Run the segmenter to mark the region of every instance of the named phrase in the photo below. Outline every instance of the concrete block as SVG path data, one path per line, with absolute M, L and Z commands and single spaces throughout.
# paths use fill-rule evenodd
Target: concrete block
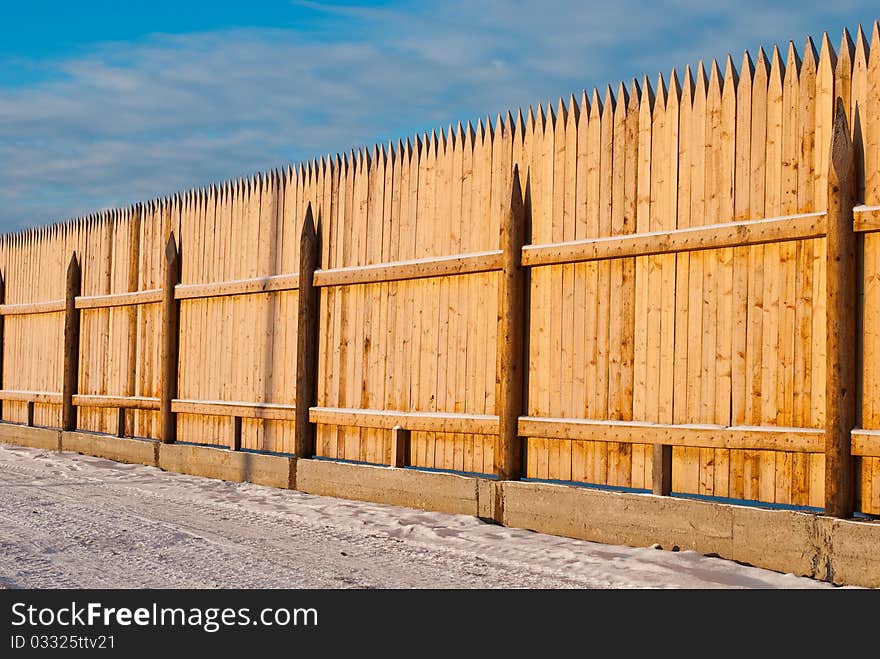
M 0 423 L 0 442 L 47 450 L 61 451 L 61 431 L 56 429 L 42 428 L 6 423 Z
M 160 444 L 159 449 L 158 466 L 164 470 L 236 482 L 248 482 L 280 488 L 290 488 L 295 471 L 296 458 L 285 456 L 271 455 L 186 444 Z
M 702 552 L 715 552 L 719 546 L 728 546 L 732 536 L 732 506 L 649 495 L 605 491 L 569 486 L 543 483 L 505 482 L 503 486 L 503 524 L 530 530 L 606 543 L 634 546 L 649 546 L 657 542 L 667 549 L 674 545 Z
M 61 433 L 61 450 L 81 453 L 129 464 L 141 464 L 151 466 L 156 466 L 158 461 L 158 443 L 154 440 L 145 440 L 129 438 L 121 438 L 113 436 L 79 431 L 73 432 L 66 431 Z
M 390 504 L 456 514 L 477 515 L 477 479 L 452 474 L 344 463 L 321 460 L 299 460 L 297 464 L 296 489 L 311 494 Z
M 817 543 L 817 577 L 838 584 L 853 584 L 880 589 L 880 520 L 874 522 L 838 519 L 821 516 L 816 516 Z
M 801 512 L 728 505 L 733 514 L 733 536 L 729 547 L 713 550 L 723 557 L 769 569 L 804 576 L 816 577 L 816 544 L 814 540 L 815 514 Z

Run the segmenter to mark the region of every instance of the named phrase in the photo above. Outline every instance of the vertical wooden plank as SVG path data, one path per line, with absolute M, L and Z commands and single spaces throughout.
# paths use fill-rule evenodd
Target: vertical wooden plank
M 541 158 L 541 129 L 538 125 L 533 108 L 529 106 L 524 120 L 522 110 L 518 111 L 517 126 L 518 133 L 512 148 L 514 161 L 518 167 L 525 205 L 530 218 L 526 241 L 533 243 L 542 240 L 543 225 L 540 207 L 540 183 L 542 175 Z M 524 372 L 525 383 L 524 406 L 528 413 L 538 413 L 541 404 L 537 392 L 537 380 L 542 346 L 537 340 L 541 317 L 537 311 L 541 308 L 543 297 L 538 293 L 544 273 L 534 268 L 529 270 L 526 279 L 527 292 L 525 299 L 528 309 L 525 313 L 530 326 L 526 329 L 528 362 Z M 523 476 L 538 477 L 539 457 L 547 446 L 546 442 L 537 438 L 523 439 Z
M 82 276 L 79 259 L 74 251 L 68 266 L 65 293 L 64 350 L 63 385 L 62 394 L 62 430 L 76 430 L 77 422 L 77 413 L 72 398 L 78 392 L 79 373 L 80 312 L 75 305 L 75 298 L 80 295 Z
M 586 184 L 587 140 L 589 116 L 589 103 L 586 97 L 586 92 L 582 91 L 580 105 L 571 97 L 569 103 L 566 154 L 566 208 L 570 215 L 566 227 L 572 239 L 582 239 L 587 237 L 586 200 Z M 569 282 L 572 296 L 571 319 L 571 332 L 568 338 L 571 375 L 571 392 L 569 402 L 569 414 L 573 417 L 583 416 L 586 409 L 586 398 L 585 333 L 587 292 L 585 285 L 586 264 L 575 264 L 570 267 Z M 571 441 L 571 480 L 583 482 L 587 479 L 587 443 L 579 441 Z
M 460 413 L 465 411 L 465 394 L 462 388 L 465 384 L 466 372 L 466 316 L 467 310 L 465 290 L 468 283 L 461 277 L 453 277 L 450 282 L 450 332 L 447 349 L 451 365 L 450 373 L 446 381 L 447 385 L 446 392 L 447 409 Z M 453 149 L 453 157 L 450 194 L 451 198 L 450 224 L 449 229 L 451 253 L 463 253 L 463 236 L 467 231 L 462 208 L 463 197 L 464 161 L 465 148 L 463 127 L 459 122 L 452 137 Z M 453 450 L 452 469 L 464 472 L 466 459 L 465 436 L 458 433 L 452 436 Z
M 394 282 L 389 286 L 388 317 L 386 335 L 385 355 L 390 364 L 390 371 L 386 376 L 384 401 L 386 409 L 402 410 L 401 395 L 402 373 L 404 364 L 401 359 L 401 344 L 403 325 L 401 314 L 404 303 L 404 287 L 401 282 Z M 403 160 L 404 156 L 402 144 L 399 140 L 396 146 L 390 145 L 389 150 L 391 159 L 390 172 L 390 179 L 386 179 L 386 199 L 389 237 L 388 250 L 385 256 L 386 260 L 401 260 L 401 240 L 402 204 L 406 195 L 402 192 L 404 169 L 408 163 Z M 389 462 L 394 459 L 393 436 L 390 447 Z
M 458 370 L 456 381 L 456 409 L 465 412 L 472 410 L 472 395 L 469 391 L 469 386 L 476 348 L 474 342 L 477 313 L 475 296 L 471 295 L 474 285 L 475 277 L 469 276 L 462 279 L 459 285 L 463 307 L 462 326 L 459 349 L 464 359 Z M 472 126 L 469 122 L 463 129 L 462 135 L 461 174 L 460 236 L 463 249 L 469 250 L 471 244 L 469 240 L 472 223 L 474 178 L 474 134 Z M 462 440 L 463 446 L 462 467 L 464 471 L 475 472 L 482 469 L 482 462 L 477 469 L 475 457 L 475 446 L 476 440 L 474 435 L 463 435 Z M 412 287 L 407 285 L 407 310 L 411 303 Z
M 611 349 L 609 345 L 611 304 L 610 289 L 611 283 L 611 264 L 607 261 L 600 261 L 590 268 L 591 283 L 596 282 L 592 290 L 595 302 L 595 323 L 594 348 L 589 354 L 591 365 L 595 359 L 595 371 L 596 382 L 593 388 L 593 401 L 591 406 L 594 411 L 594 418 L 607 418 L 610 359 Z M 599 175 L 598 188 L 592 191 L 598 192 L 598 216 L 594 234 L 601 237 L 611 236 L 613 229 L 613 205 L 615 120 L 617 102 L 609 85 L 600 108 L 599 147 Z M 596 482 L 606 484 L 609 478 L 609 459 L 614 450 L 612 445 L 605 442 L 594 443 L 591 453 L 595 462 L 593 473 Z
M 533 109 L 529 107 L 523 127 L 521 154 L 518 164 L 524 181 L 524 197 L 526 206 L 532 214 L 533 220 L 528 239 L 531 244 L 537 243 L 537 235 L 534 224 L 534 194 L 537 179 L 533 144 L 536 138 Z M 526 374 L 528 383 L 527 398 L 529 415 L 538 414 L 538 398 L 534 395 L 536 384 L 533 374 L 538 372 L 539 354 L 538 346 L 534 338 L 537 332 L 538 318 L 535 312 L 538 300 L 535 291 L 540 275 L 540 268 L 531 268 L 528 277 L 529 327 L 528 332 L 529 362 Z M 524 472 L 527 477 L 535 477 L 537 473 L 537 456 L 542 441 L 536 438 L 525 439 Z
M 604 107 L 597 91 L 594 87 L 589 104 L 589 120 L 586 124 L 586 158 L 584 175 L 585 225 L 586 237 L 595 238 L 600 234 L 601 198 L 602 115 Z M 583 415 L 587 418 L 600 418 L 605 411 L 595 409 L 597 398 L 596 392 L 599 382 L 597 369 L 598 357 L 598 305 L 593 302 L 597 299 L 598 276 L 598 263 L 590 262 L 583 265 L 582 285 L 588 302 L 585 314 L 584 323 L 585 397 Z M 587 442 L 585 446 L 586 477 L 588 482 L 602 484 L 607 481 L 607 466 L 609 450 L 612 454 L 615 447 L 607 447 L 603 443 Z
M 221 224 L 221 243 L 219 252 L 220 264 L 216 274 L 221 281 L 229 279 L 232 272 L 234 255 L 234 233 L 236 225 L 234 188 L 231 181 L 227 181 L 222 186 L 220 193 L 219 211 Z M 231 351 L 229 347 L 236 329 L 232 316 L 235 302 L 233 298 L 226 296 L 217 301 L 218 342 L 219 350 L 223 352 Z M 221 360 L 218 370 L 219 381 L 217 389 L 217 397 L 222 400 L 229 400 L 232 395 L 231 387 L 232 371 L 234 364 L 232 359 Z
M 762 412 L 764 309 L 764 246 L 751 246 L 749 257 L 749 312 L 746 361 L 746 370 L 750 375 L 747 390 L 745 415 L 750 424 L 759 425 L 763 420 Z M 766 178 L 765 172 L 767 137 L 767 114 L 769 67 L 762 48 L 756 58 L 752 91 L 750 175 L 749 207 L 752 217 L 764 217 Z M 743 496 L 748 499 L 760 499 L 761 452 L 747 451 L 744 457 Z
M 715 413 L 716 424 L 731 425 L 732 408 L 734 345 L 734 316 L 736 305 L 734 298 L 734 248 L 718 250 L 718 295 L 716 352 L 718 364 L 716 372 Z M 718 159 L 718 215 L 723 223 L 732 220 L 735 214 L 736 128 L 737 75 L 732 59 L 728 56 L 725 63 L 725 70 L 721 83 L 721 92 L 719 122 L 719 137 L 717 143 Z M 726 497 L 730 496 L 731 455 L 728 449 L 716 449 L 714 459 L 715 472 L 713 492 L 715 496 Z
M 815 240 L 801 242 L 798 247 L 796 269 L 796 294 L 797 298 L 794 379 L 794 408 L 791 422 L 798 427 L 811 426 L 812 382 L 812 330 L 814 311 L 813 297 L 814 283 L 814 254 Z M 815 113 L 817 57 L 812 40 L 808 38 L 805 44 L 800 70 L 798 89 L 798 129 L 797 212 L 809 212 L 815 210 L 814 192 L 815 134 L 816 117 Z M 809 505 L 811 457 L 807 454 L 794 453 L 791 457 L 792 468 L 791 502 L 796 505 Z
M 549 395 L 547 413 L 554 418 L 565 416 L 563 393 L 566 385 L 563 379 L 563 371 L 564 283 L 564 265 L 546 267 L 549 280 L 548 295 L 550 312 L 548 316 L 549 346 L 548 361 L 545 367 L 549 369 L 548 377 Z M 565 127 L 568 121 L 568 111 L 560 97 L 555 118 L 548 103 L 549 129 L 551 146 L 553 189 L 552 200 L 549 207 L 549 237 L 552 242 L 561 242 L 564 238 L 565 176 Z M 567 442 L 552 439 L 549 443 L 548 468 L 548 478 L 554 480 L 570 480 L 570 452 L 567 459 L 568 473 L 564 475 L 562 465 L 562 452 L 570 449 Z M 598 296 L 595 303 L 600 304 Z M 599 340 L 597 331 L 597 345 Z
M 835 74 L 837 56 L 826 32 L 822 39 L 816 75 L 814 193 L 816 209 L 827 209 L 827 184 L 831 137 L 833 132 L 835 97 Z M 815 240 L 813 267 L 813 307 L 811 361 L 812 366 L 811 381 L 811 427 L 823 428 L 825 423 L 826 347 L 826 238 Z M 824 507 L 824 495 L 825 459 L 824 454 L 812 454 L 810 458 L 810 506 Z
M 260 376 L 257 361 L 260 327 L 257 295 L 253 295 L 239 296 L 237 300 L 242 312 L 242 339 L 237 352 L 241 363 L 241 400 L 255 401 Z M 242 277 L 255 277 L 258 271 L 260 219 L 259 214 L 261 199 L 261 183 L 262 175 L 247 176 L 245 183 L 245 199 L 243 211 L 243 228 L 244 240 L 241 245 Z M 262 448 L 263 422 L 256 419 L 243 420 L 243 447 L 258 450 Z M 316 174 L 314 162 L 312 168 L 312 182 Z
M 777 372 L 777 426 L 793 426 L 794 410 L 796 311 L 798 306 L 796 284 L 797 253 L 801 247 L 798 242 L 788 241 L 779 244 L 780 263 L 779 346 L 779 366 Z M 783 85 L 782 105 L 783 113 L 781 148 L 781 173 L 780 206 L 782 214 L 791 214 L 797 211 L 799 151 L 798 133 L 799 117 L 799 87 L 800 59 L 793 43 L 789 41 Z M 792 454 L 787 452 L 777 452 L 774 502 L 791 504 L 792 482 Z
M 644 258 L 647 298 L 645 305 L 647 317 L 646 322 L 647 344 L 645 358 L 646 381 L 643 395 L 645 399 L 645 420 L 655 422 L 660 419 L 660 402 L 663 395 L 661 391 L 662 317 L 664 297 L 662 289 L 663 255 L 659 254 Z M 663 229 L 665 207 L 664 188 L 667 172 L 665 167 L 666 145 L 666 84 L 661 73 L 656 84 L 655 99 L 650 118 L 651 132 L 648 209 L 647 231 L 658 231 Z
M 661 423 L 673 423 L 675 395 L 676 292 L 677 255 L 664 255 L 659 260 L 661 285 L 659 377 L 658 384 L 659 394 L 657 420 Z M 675 230 L 677 223 L 677 209 L 681 90 L 677 75 L 673 69 L 670 77 L 662 128 L 664 134 L 662 155 L 658 154 L 659 177 L 657 206 L 660 214 L 658 225 L 663 230 Z M 652 449 L 651 474 L 652 490 L 654 494 L 668 495 L 672 488 L 672 446 L 655 445 Z
M 764 285 L 762 365 L 762 422 L 767 425 L 778 425 L 780 416 L 780 401 L 779 372 L 781 368 L 780 323 L 783 315 L 781 290 L 784 283 L 784 265 L 780 263 L 783 249 L 779 244 L 769 244 L 764 246 Z M 778 48 L 774 47 L 771 62 L 767 95 L 767 142 L 765 172 L 765 213 L 769 216 L 779 216 L 782 211 L 782 177 L 784 104 L 783 91 L 784 68 Z M 759 498 L 764 501 L 774 501 L 776 494 L 776 453 L 762 452 L 760 464 Z
M 576 345 L 576 335 L 583 341 L 583 326 L 577 328 L 575 319 L 578 314 L 576 303 L 579 288 L 576 284 L 576 264 L 565 264 L 563 268 L 561 342 L 562 384 L 561 407 L 567 417 L 574 417 L 583 407 L 579 400 L 584 388 L 583 368 L 575 363 L 575 353 L 579 355 L 583 348 Z M 574 241 L 577 228 L 576 216 L 577 190 L 578 124 L 580 112 L 573 94 L 569 99 L 564 125 L 560 130 L 564 131 L 564 202 L 562 212 L 563 241 Z M 582 473 L 583 456 L 580 444 L 573 441 L 567 441 L 560 448 L 560 479 L 565 480 L 575 480 L 574 462 L 578 462 L 578 470 Z M 603 394 L 607 398 L 607 388 L 606 382 Z M 575 453 L 579 454 L 575 461 Z
M 650 289 L 651 257 L 640 257 L 636 260 L 635 275 L 634 384 L 633 417 L 637 420 L 649 420 L 652 413 L 657 413 L 653 396 L 657 390 L 649 385 L 649 363 L 654 354 L 653 346 L 655 337 L 650 333 L 650 323 L 654 315 L 651 308 Z M 655 94 L 646 76 L 643 80 L 639 109 L 637 177 L 636 198 L 636 233 L 643 233 L 651 230 L 651 201 L 653 130 L 652 122 Z M 646 455 L 646 446 L 636 444 L 631 447 L 631 486 L 635 488 L 645 488 L 646 461 L 651 462 L 651 454 Z M 659 90 L 662 98 L 664 89 Z
M 356 340 L 353 335 L 356 330 L 351 321 L 355 318 L 356 290 L 352 287 L 343 287 L 339 292 L 341 298 L 340 331 L 342 344 L 340 348 L 340 398 L 346 407 L 356 406 L 355 391 L 357 379 L 355 372 Z M 354 265 L 357 257 L 357 231 L 355 225 L 358 215 L 354 205 L 356 201 L 355 190 L 358 161 L 353 150 L 346 157 L 346 174 L 344 188 L 344 238 L 340 265 Z M 356 430 L 340 427 L 338 440 L 340 457 L 347 459 L 356 459 L 358 455 L 358 434 Z
M 436 362 L 436 378 L 431 384 L 434 395 L 434 409 L 438 411 L 447 410 L 447 382 L 450 370 L 450 356 L 447 352 L 451 321 L 450 314 L 450 277 L 441 277 L 431 280 L 436 292 L 436 304 L 434 322 L 437 331 L 433 357 Z M 452 135 L 441 130 L 438 141 L 437 182 L 437 196 L 435 202 L 435 212 L 432 221 L 434 236 L 432 243 L 432 253 L 437 254 L 449 254 L 450 245 L 451 171 L 453 146 Z M 436 433 L 434 444 L 434 467 L 442 469 L 452 468 L 453 454 L 452 437 L 445 433 Z
M 500 227 L 502 211 L 508 205 L 507 193 L 510 188 L 511 155 L 510 146 L 505 147 L 503 132 L 495 131 L 487 115 L 486 133 L 488 138 L 486 188 L 481 200 L 481 216 L 485 220 L 478 225 L 477 244 L 481 248 L 495 246 L 501 231 Z M 491 414 L 495 407 L 496 352 L 493 347 L 497 340 L 497 273 L 482 273 L 476 278 L 480 283 L 479 298 L 488 302 L 480 305 L 481 317 L 479 321 L 485 336 L 479 369 L 480 379 L 479 392 L 480 402 L 479 413 Z M 495 437 L 483 434 L 483 463 L 482 472 L 494 474 Z
M 854 155 L 854 198 L 856 202 L 866 200 L 866 172 L 865 165 L 867 129 L 871 119 L 867 116 L 873 109 L 868 103 L 869 69 L 869 48 L 861 25 L 858 25 L 852 64 L 852 86 L 850 104 L 851 130 Z M 858 458 L 854 460 L 855 478 L 855 509 L 864 510 L 870 506 L 875 458 Z M 866 235 L 857 236 L 857 250 L 863 253 Z M 864 346 L 863 332 L 862 328 L 864 324 L 861 320 L 856 330 Z M 859 396 L 864 397 L 861 381 L 859 385 Z M 864 427 L 864 421 L 860 425 Z
M 130 396 L 136 394 L 137 388 L 136 370 L 137 356 L 138 323 L 138 309 L 134 304 L 126 308 L 127 346 L 127 358 L 124 366 L 127 378 L 124 394 Z M 140 227 L 143 220 L 143 204 L 137 204 L 132 210 L 129 222 L 128 276 L 126 289 L 130 292 L 138 290 L 139 259 L 141 231 Z M 133 415 L 129 415 L 131 434 L 134 435 L 134 422 Z
M 626 350 L 632 338 L 625 335 L 626 319 L 631 308 L 631 297 L 627 275 L 631 273 L 631 259 L 614 259 L 609 264 L 608 365 L 605 385 L 607 405 L 600 413 L 613 420 L 623 419 L 627 411 L 622 389 L 626 369 L 631 363 Z M 611 157 L 611 236 L 633 231 L 633 216 L 627 212 L 626 198 L 627 132 L 628 107 L 631 101 L 622 82 L 618 88 L 613 120 L 613 151 Z M 582 410 L 584 397 L 583 358 L 578 352 L 584 341 L 583 310 L 587 303 L 583 282 L 585 269 L 583 264 L 574 264 L 575 279 L 575 366 L 580 391 L 575 399 Z M 622 465 L 629 452 L 621 449 L 628 445 L 618 444 L 608 449 L 607 484 L 617 484 L 620 473 L 623 482 L 629 482 L 630 464 Z M 581 176 L 579 167 L 578 176 L 578 212 L 575 239 L 585 238 L 586 218 L 580 218 Z M 584 442 L 573 442 L 582 460 Z M 579 127 L 577 136 L 579 149 L 578 158 L 579 166 L 582 159 L 580 153 L 581 135 Z
M 661 289 L 663 296 L 661 307 L 660 399 L 658 409 L 658 420 L 662 423 L 673 423 L 674 416 L 676 300 L 677 255 L 665 255 L 661 260 Z M 664 121 L 664 152 L 660 164 L 663 169 L 662 183 L 659 187 L 661 216 L 660 225 L 663 230 L 673 230 L 677 228 L 679 173 L 679 155 L 681 96 L 681 86 L 676 72 L 672 69 L 669 80 Z
M 436 278 L 419 282 L 423 292 L 420 319 L 420 357 L 417 375 L 420 395 L 419 411 L 436 411 L 437 337 L 437 283 Z M 432 131 L 431 135 L 426 144 L 425 177 L 425 187 L 420 186 L 419 197 L 425 192 L 425 201 L 419 221 L 419 241 L 417 245 L 421 256 L 432 256 L 434 244 L 433 240 L 436 221 L 436 202 L 439 192 L 437 188 L 438 176 L 438 156 L 439 146 L 436 132 Z M 435 467 L 436 433 L 427 432 L 422 434 L 420 465 L 430 467 Z
M 365 345 L 365 359 L 366 407 L 381 407 L 381 397 L 384 392 L 384 373 L 382 347 L 383 343 L 380 338 L 384 332 L 382 313 L 383 301 L 387 287 L 386 282 L 365 287 L 366 302 L 370 311 L 369 331 L 365 337 L 369 342 L 369 346 Z M 367 258 L 369 263 L 377 263 L 382 261 L 384 227 L 386 223 L 384 218 L 385 176 L 388 159 L 383 144 L 373 148 L 372 166 L 370 171 L 369 236 L 367 246 Z M 361 435 L 368 438 L 362 453 L 367 462 L 380 463 L 384 460 L 384 440 L 387 433 L 381 430 L 372 430 Z
M 688 396 L 690 372 L 688 363 L 691 339 L 689 333 L 690 319 L 694 312 L 689 309 L 690 299 L 690 288 L 689 277 L 691 256 L 687 252 L 676 256 L 676 278 L 675 307 L 676 311 L 674 380 L 673 423 L 688 423 L 691 419 L 688 405 Z M 677 156 L 679 173 L 678 180 L 676 212 L 676 228 L 684 228 L 690 226 L 692 140 L 693 135 L 692 118 L 694 87 L 691 71 L 687 66 L 683 75 L 679 114 L 679 139 Z M 699 478 L 698 449 L 675 447 L 673 451 L 673 471 L 672 490 L 678 492 L 694 492 Z
M 177 397 L 179 342 L 179 301 L 174 298 L 174 289 L 180 278 L 180 264 L 176 242 L 173 233 L 168 239 L 165 250 L 165 269 L 163 286 L 161 351 L 160 398 L 161 432 L 160 438 L 163 443 L 172 443 L 176 441 L 177 430 L 176 415 L 172 410 L 172 400 Z
M 552 220 L 554 183 L 553 176 L 555 160 L 554 147 L 554 131 L 555 119 L 552 108 L 548 103 L 546 111 L 539 104 L 535 124 L 535 139 L 533 143 L 534 165 L 536 187 L 533 192 L 532 225 L 535 232 L 534 241 L 550 242 L 552 238 Z M 551 393 L 550 378 L 552 340 L 551 332 L 553 272 L 551 268 L 544 267 L 533 271 L 533 280 L 538 282 L 533 292 L 538 302 L 534 311 L 537 319 L 537 333 L 530 338 L 536 343 L 541 355 L 537 370 L 530 372 L 530 378 L 535 380 L 534 396 L 542 414 L 549 414 Z M 546 479 L 550 478 L 550 453 L 553 442 L 541 439 L 536 457 L 536 478 Z
M 721 352 L 719 348 L 720 302 L 720 267 L 718 250 L 709 250 L 701 255 L 703 263 L 703 291 L 701 401 L 701 420 L 705 423 L 715 423 L 719 412 L 716 397 L 721 364 Z M 716 60 L 713 60 L 710 69 L 706 103 L 705 147 L 705 171 L 703 179 L 705 208 L 704 224 L 714 224 L 722 221 L 720 203 L 722 180 L 721 81 L 721 76 Z M 716 450 L 700 449 L 700 494 L 711 495 L 715 493 L 715 468 Z
M 857 292 L 856 283 L 856 242 L 853 230 L 853 199 L 855 183 L 854 176 L 853 148 L 844 103 L 838 96 L 831 147 L 828 187 L 828 224 L 826 270 L 827 274 L 826 331 L 827 341 L 825 437 L 825 514 L 837 517 L 852 516 L 854 501 L 853 476 L 853 461 L 850 449 L 850 431 L 855 426 L 856 412 L 856 356 L 851 347 L 855 345 Z
M 111 317 L 113 310 L 109 309 L 102 309 L 99 314 L 100 323 L 97 328 L 96 344 L 98 356 L 96 366 L 98 371 L 95 392 L 101 394 L 110 394 L 109 383 L 111 375 L 108 365 L 108 358 L 113 348 L 110 341 Z M 113 239 L 112 226 L 114 211 L 104 213 L 100 234 L 100 246 L 101 252 L 99 281 L 97 287 L 97 291 L 109 294 L 112 290 L 113 252 Z M 112 414 L 112 410 L 97 410 L 94 426 L 97 431 L 106 432 L 110 430 L 109 418 Z
M 736 247 L 733 253 L 733 309 L 731 395 L 731 424 L 736 425 L 746 425 L 749 394 L 750 374 L 747 367 L 749 315 L 750 247 Z M 743 57 L 736 88 L 736 98 L 733 217 L 735 221 L 751 219 L 750 200 L 750 163 L 751 141 L 752 85 L 754 70 L 750 55 L 746 52 Z M 745 498 L 745 451 L 730 450 L 729 497 L 734 498 Z
M 328 304 L 328 321 L 326 330 L 328 337 L 328 352 L 326 364 L 326 377 L 327 381 L 324 400 L 319 399 L 319 405 L 342 406 L 340 382 L 341 384 L 344 339 L 341 335 L 342 293 L 341 288 L 331 288 L 321 294 L 327 296 Z M 332 216 L 333 226 L 331 233 L 334 242 L 330 245 L 330 258 L 329 267 L 340 267 L 342 263 L 342 247 L 345 240 L 345 195 L 346 161 L 344 157 L 337 154 L 334 164 L 334 208 Z M 341 430 L 335 427 L 319 426 L 319 431 L 324 437 L 324 448 L 321 456 L 333 458 L 340 457 L 341 437 Z M 282 225 L 286 235 L 290 225 L 288 209 L 290 204 L 290 180 L 285 184 L 285 213 Z M 289 360 L 288 354 L 291 339 L 288 331 L 285 335 L 285 360 Z M 282 316 L 287 317 L 286 306 L 282 310 Z
M 707 422 L 707 414 L 710 409 L 705 400 L 708 390 L 705 381 L 705 346 L 707 342 L 704 330 L 707 302 L 705 292 L 706 254 L 691 253 L 688 262 L 688 354 L 687 401 L 688 417 L 691 422 Z M 707 200 L 705 187 L 707 162 L 708 84 L 702 61 L 697 68 L 693 96 L 689 142 L 690 158 L 690 193 L 689 226 L 698 226 L 706 223 Z M 683 453 L 682 477 L 681 481 L 683 491 L 694 493 L 704 492 L 707 485 L 708 463 L 712 456 L 711 450 L 686 448 Z

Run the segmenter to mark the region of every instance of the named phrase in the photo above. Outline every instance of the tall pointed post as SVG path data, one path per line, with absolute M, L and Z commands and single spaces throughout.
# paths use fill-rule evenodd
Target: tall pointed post
M 165 247 L 165 272 L 163 286 L 162 313 L 161 377 L 160 388 L 160 439 L 162 443 L 172 443 L 176 441 L 177 428 L 176 415 L 172 410 L 172 402 L 177 396 L 179 349 L 179 302 L 175 297 L 175 288 L 180 280 L 180 266 L 179 251 L 172 232 Z
M 853 228 L 853 212 L 855 188 L 854 151 L 843 101 L 837 98 L 829 163 L 827 227 L 826 363 L 825 462 L 825 513 L 835 517 L 850 517 L 854 510 L 854 467 L 851 452 L 851 432 L 856 422 L 856 388 L 857 378 L 856 327 L 857 317 L 856 238 Z
M 62 429 L 66 431 L 76 430 L 77 420 L 77 411 L 73 404 L 73 397 L 77 392 L 78 385 L 79 363 L 80 311 L 76 307 L 76 298 L 81 292 L 81 266 L 75 251 L 69 263 L 66 277 L 65 300 L 64 341 L 62 398 Z
M 514 166 L 510 204 L 501 221 L 500 248 L 502 252 L 502 268 L 498 292 L 497 341 L 497 382 L 496 411 L 499 418 L 499 433 L 495 448 L 496 474 L 500 480 L 517 480 L 521 478 L 523 469 L 522 442 L 518 432 L 518 420 L 523 410 L 523 395 L 526 358 L 524 347 L 526 308 L 526 272 L 521 263 L 522 248 L 526 239 L 526 212 L 518 166 Z
M 315 455 L 316 427 L 309 421 L 309 409 L 317 404 L 317 389 L 319 338 L 319 311 L 320 299 L 319 290 L 314 284 L 314 273 L 320 266 L 320 245 L 311 205 L 309 203 L 301 233 L 298 297 L 298 315 L 296 383 L 295 426 L 295 455 L 300 458 L 311 458 Z

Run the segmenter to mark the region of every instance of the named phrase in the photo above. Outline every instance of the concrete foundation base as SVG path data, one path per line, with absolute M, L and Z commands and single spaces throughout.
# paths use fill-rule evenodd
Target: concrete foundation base
M 496 481 L 452 474 L 296 458 L 184 444 L 166 444 L 80 432 L 70 432 L 0 423 L 0 442 L 51 450 L 68 450 L 124 462 L 151 465 L 170 471 L 226 480 L 301 490 L 308 493 L 476 516 L 508 526 L 611 544 L 649 546 L 658 543 L 666 550 L 675 546 L 782 572 L 787 572 L 840 584 L 880 587 L 879 523 L 837 519 L 806 512 L 776 510 L 645 494 L 622 493 L 572 486 L 530 482 Z

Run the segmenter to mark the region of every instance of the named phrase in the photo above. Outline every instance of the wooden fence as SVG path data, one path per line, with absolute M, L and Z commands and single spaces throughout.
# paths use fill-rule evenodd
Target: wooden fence
M 837 53 L 829 41 L 743 58 L 739 71 L 731 61 L 631 84 L 429 135 L 26 232 L 0 239 L 3 420 L 328 458 L 587 483 L 826 508 L 832 514 L 880 513 L 880 237 L 880 36 L 876 22 L 871 37 L 845 34 Z

